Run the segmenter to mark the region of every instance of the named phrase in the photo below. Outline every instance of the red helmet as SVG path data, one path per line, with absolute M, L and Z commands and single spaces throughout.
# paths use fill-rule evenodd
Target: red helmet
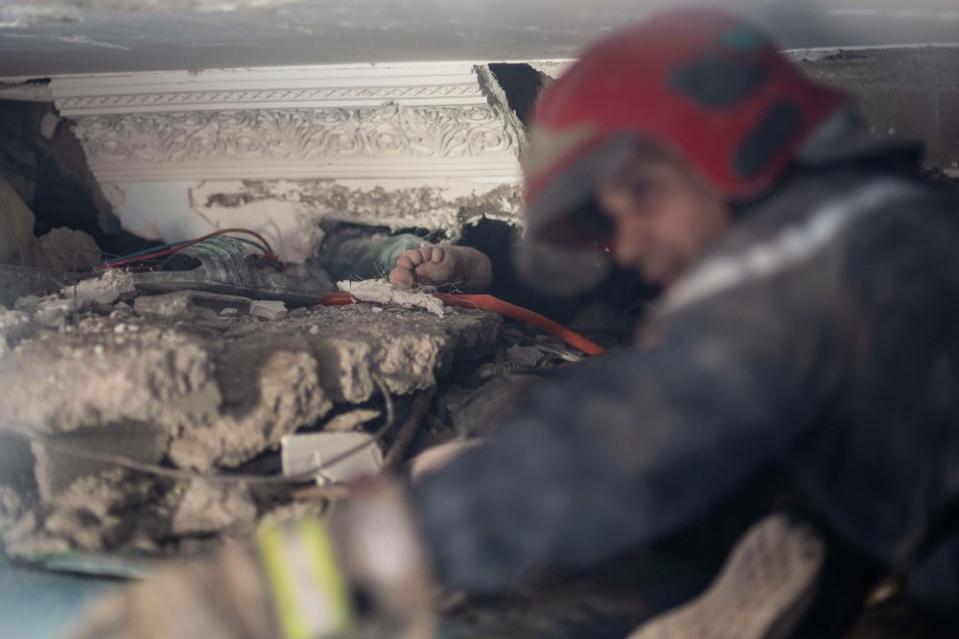
M 638 142 L 657 145 L 684 161 L 714 188 L 732 201 L 746 201 L 765 192 L 782 175 L 811 131 L 846 102 L 845 95 L 814 83 L 793 66 L 767 38 L 740 18 L 714 9 L 682 9 L 659 15 L 602 40 L 588 50 L 542 93 L 531 124 L 529 147 L 523 164 L 526 175 L 527 240 L 580 247 L 608 245 L 608 221 L 590 205 L 597 181 L 623 166 Z

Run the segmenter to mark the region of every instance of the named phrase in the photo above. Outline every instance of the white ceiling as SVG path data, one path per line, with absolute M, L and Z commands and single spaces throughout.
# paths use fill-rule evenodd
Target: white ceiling
M 0 77 L 39 76 L 69 73 L 396 61 L 459 60 L 495 61 L 573 57 L 590 40 L 656 9 L 677 5 L 681 0 L 23 0 L 0 0 Z M 959 42 L 959 0 L 711 0 L 744 13 L 770 30 L 784 48 Z

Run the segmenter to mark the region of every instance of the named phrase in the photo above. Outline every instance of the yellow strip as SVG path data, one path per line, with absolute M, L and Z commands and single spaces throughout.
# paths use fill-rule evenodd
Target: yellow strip
M 308 624 L 299 611 L 294 587 L 294 579 L 287 566 L 284 556 L 284 542 L 282 534 L 276 526 L 266 525 L 260 528 L 256 536 L 257 544 L 273 593 L 273 599 L 283 634 L 283 639 L 311 639 Z
M 353 618 L 347 586 L 339 570 L 336 554 L 327 527 L 318 518 L 305 518 L 299 522 L 298 529 L 309 557 L 309 567 L 321 590 L 326 593 L 336 619 L 336 631 L 341 634 L 349 633 L 353 627 Z

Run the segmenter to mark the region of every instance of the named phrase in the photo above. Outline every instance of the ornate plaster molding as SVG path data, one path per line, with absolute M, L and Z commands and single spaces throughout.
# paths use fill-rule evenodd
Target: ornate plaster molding
M 503 114 L 494 106 L 408 106 L 392 104 L 383 107 L 146 113 L 88 116 L 77 119 L 75 129 L 96 175 L 105 181 L 179 179 L 195 176 L 272 177 L 294 177 L 320 173 L 323 177 L 465 175 L 507 177 L 514 172 L 521 132 L 506 125 Z
M 402 100 L 406 102 L 442 101 L 472 103 L 482 95 L 477 86 L 468 84 L 440 85 L 416 86 L 336 87 L 297 89 L 265 89 L 202 91 L 181 91 L 165 93 L 143 93 L 112 95 L 76 96 L 62 98 L 59 105 L 63 113 L 72 114 L 121 111 L 221 109 L 225 104 L 231 108 L 241 108 L 248 105 L 259 107 L 266 105 L 303 106 L 323 106 L 335 104 L 351 104 Z
M 263 108 L 315 108 L 335 106 L 378 106 L 390 101 L 411 105 L 451 105 L 486 104 L 487 97 L 478 84 L 474 65 L 467 63 L 410 63 L 404 64 L 253 68 L 249 69 L 219 69 L 196 72 L 183 71 L 61 76 L 51 80 L 51 92 L 62 115 L 69 117 L 115 113 L 258 109 Z
M 208 71 L 198 74 L 175 72 L 55 78 L 51 85 L 60 113 L 73 119 L 93 172 L 103 182 L 117 182 L 225 178 L 353 178 L 400 177 L 423 178 L 466 177 L 505 181 L 517 179 L 524 132 L 500 93 L 488 89 L 486 74 L 463 62 L 438 64 L 233 70 Z

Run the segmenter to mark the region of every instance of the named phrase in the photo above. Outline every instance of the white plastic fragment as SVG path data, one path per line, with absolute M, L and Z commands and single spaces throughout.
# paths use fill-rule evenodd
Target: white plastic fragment
M 369 434 L 364 432 L 322 432 L 316 433 L 284 436 L 281 441 L 281 454 L 283 475 L 287 477 L 307 476 L 315 474 L 317 483 L 322 484 L 348 481 L 366 475 L 376 475 L 383 466 L 382 452 Z M 351 451 L 356 451 L 338 461 L 339 457 Z M 333 465 L 316 470 L 333 460 Z

